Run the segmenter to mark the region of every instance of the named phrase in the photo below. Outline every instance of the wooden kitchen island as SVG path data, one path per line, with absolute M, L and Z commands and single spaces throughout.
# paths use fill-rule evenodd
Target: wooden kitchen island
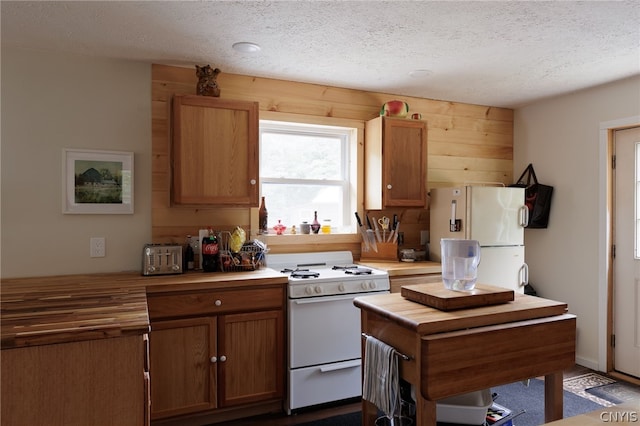
M 494 305 L 447 311 L 443 311 L 405 299 L 400 293 L 358 297 L 353 302 L 361 310 L 362 332 L 381 340 L 409 358 L 399 358 L 400 377 L 415 386 L 417 426 L 436 426 L 436 400 L 540 376 L 545 376 L 545 421 L 549 422 L 563 418 L 563 370 L 575 365 L 576 316 L 567 313 L 567 304 L 532 296 L 515 294 L 515 301 Z M 377 407 L 363 399 L 362 405 L 363 425 L 373 425 L 377 416 Z M 363 339 L 363 366 L 365 358 Z

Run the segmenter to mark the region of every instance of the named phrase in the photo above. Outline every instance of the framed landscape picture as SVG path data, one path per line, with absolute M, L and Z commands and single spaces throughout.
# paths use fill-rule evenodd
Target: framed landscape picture
M 63 213 L 68 214 L 130 214 L 134 213 L 133 202 L 133 152 L 67 149 L 63 149 Z

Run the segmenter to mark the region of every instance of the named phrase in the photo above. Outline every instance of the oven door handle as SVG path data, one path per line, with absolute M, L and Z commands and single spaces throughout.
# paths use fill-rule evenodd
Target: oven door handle
M 347 369 L 361 366 L 361 362 L 358 358 L 358 360 L 347 361 L 343 362 L 320 367 L 320 373 L 330 372 L 334 371 Z
M 351 295 L 337 296 L 328 296 L 314 297 L 299 299 L 293 299 L 294 303 L 299 305 L 304 304 L 320 303 L 336 301 L 341 300 L 353 299 L 358 296 L 355 294 L 349 294 Z

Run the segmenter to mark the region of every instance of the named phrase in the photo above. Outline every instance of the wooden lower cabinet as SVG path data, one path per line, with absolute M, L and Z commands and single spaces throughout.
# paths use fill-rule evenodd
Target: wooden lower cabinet
M 151 404 L 151 420 L 158 424 L 183 424 L 189 418 L 189 424 L 205 424 L 252 415 L 245 407 L 256 406 L 263 402 L 270 402 L 281 410 L 284 391 L 284 290 L 278 289 L 272 293 L 266 292 L 260 302 L 261 306 L 272 297 L 276 308 L 251 311 L 251 303 L 245 303 L 244 308 L 229 296 L 241 297 L 243 290 L 234 290 L 232 294 L 219 292 L 189 295 L 200 300 L 205 300 L 212 295 L 211 314 L 185 318 L 153 318 L 154 312 L 161 312 L 164 317 L 171 315 L 171 297 L 166 295 L 158 299 L 164 306 L 154 306 L 154 297 L 149 298 L 151 321 L 150 346 Z M 184 315 L 184 307 L 177 303 L 175 308 Z M 184 294 L 175 299 L 185 298 Z M 217 300 L 225 301 L 216 305 Z
M 1 351 L 2 381 L 1 416 L 3 425 L 21 426 L 46 425 L 70 426 L 105 425 L 139 426 L 148 425 L 148 390 L 145 371 L 146 343 L 143 336 L 132 336 L 6 349 Z
M 442 274 L 421 274 L 417 275 L 390 276 L 391 293 L 398 293 L 401 291 L 401 287 L 405 285 L 422 284 L 442 281 Z
M 194 318 L 152 322 L 150 340 L 150 360 L 152 419 L 167 417 L 217 408 L 217 396 L 216 369 L 212 367 L 212 359 L 217 352 L 216 343 L 216 317 L 211 317 Z
M 284 379 L 283 369 L 276 367 L 283 364 L 284 354 L 283 311 L 266 311 L 222 316 L 219 321 L 218 334 L 220 358 L 226 355 L 226 361 L 219 360 L 218 364 L 220 396 L 219 397 L 220 405 L 224 407 L 282 397 L 283 393 Z

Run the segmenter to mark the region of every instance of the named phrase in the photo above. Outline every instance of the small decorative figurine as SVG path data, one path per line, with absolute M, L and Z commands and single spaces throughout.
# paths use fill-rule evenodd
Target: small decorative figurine
M 281 223 L 281 219 L 280 221 L 279 219 L 277 225 L 274 226 L 274 230 L 275 230 L 277 235 L 282 235 L 284 232 L 286 228 L 286 226 Z
M 406 102 L 398 100 L 392 100 L 385 103 L 382 107 L 380 111 L 380 116 L 394 117 L 398 117 L 403 118 L 407 116 L 409 111 L 409 106 Z
M 210 65 L 203 66 L 203 67 L 196 65 L 196 73 L 198 80 L 196 91 L 197 95 L 217 97 L 221 96 L 220 95 L 220 89 L 217 83 L 216 79 L 218 75 L 221 71 L 217 68 L 213 69 Z

